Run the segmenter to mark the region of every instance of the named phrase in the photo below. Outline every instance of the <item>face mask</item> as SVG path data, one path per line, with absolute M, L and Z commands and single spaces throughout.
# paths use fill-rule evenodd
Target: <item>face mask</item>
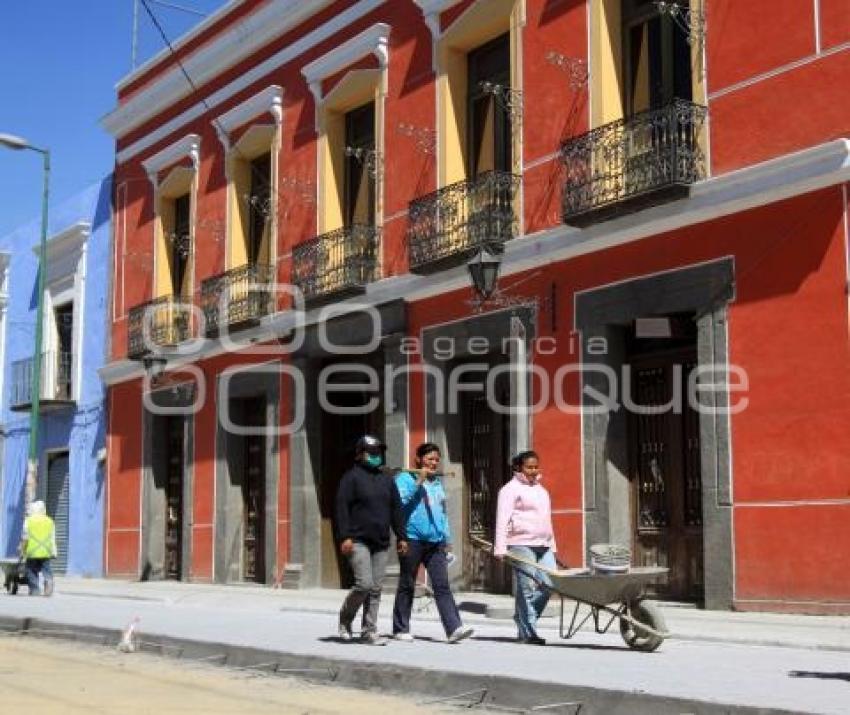
M 371 454 L 367 454 L 365 460 L 365 464 L 373 468 L 376 468 L 381 466 L 383 462 L 383 459 L 381 455 Z

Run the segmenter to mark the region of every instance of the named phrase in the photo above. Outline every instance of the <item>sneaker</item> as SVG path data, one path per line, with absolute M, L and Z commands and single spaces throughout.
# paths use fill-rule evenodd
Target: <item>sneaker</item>
M 448 643 L 456 643 L 471 636 L 474 632 L 474 628 L 469 627 L 460 626 L 448 636 Z
M 393 639 L 406 642 L 412 642 L 415 640 L 413 635 L 408 632 L 401 632 L 393 634 Z
M 338 634 L 340 639 L 344 641 L 349 641 L 353 640 L 353 635 L 351 625 L 340 622 L 338 628 Z
M 376 646 L 386 646 L 388 643 L 388 639 L 383 637 L 376 633 L 372 632 L 362 634 L 360 641 L 364 644 Z

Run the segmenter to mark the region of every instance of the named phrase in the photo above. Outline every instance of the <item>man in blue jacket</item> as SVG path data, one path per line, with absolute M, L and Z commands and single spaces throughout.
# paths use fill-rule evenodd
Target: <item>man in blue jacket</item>
M 416 472 L 403 472 L 395 479 L 407 522 L 406 532 L 408 547 L 406 554 L 400 554 L 400 577 L 393 610 L 393 637 L 402 641 L 414 641 L 409 629 L 416 578 L 420 565 L 424 565 L 429 576 L 438 610 L 448 641 L 452 644 L 472 635 L 473 629 L 464 627 L 450 588 L 447 570 L 450 551 L 451 536 L 446 506 L 446 494 L 438 473 L 441 457 L 439 447 L 432 443 L 424 443 L 416 449 Z

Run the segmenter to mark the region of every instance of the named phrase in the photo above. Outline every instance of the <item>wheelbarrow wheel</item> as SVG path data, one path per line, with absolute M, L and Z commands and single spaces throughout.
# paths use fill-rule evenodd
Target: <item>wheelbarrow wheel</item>
M 663 643 L 663 638 L 655 635 L 631 623 L 625 619 L 620 619 L 620 629 L 623 639 L 630 648 L 645 652 L 655 651 Z M 666 632 L 666 623 L 664 617 L 657 605 L 646 600 L 628 603 L 627 613 L 635 620 L 645 624 L 656 631 Z

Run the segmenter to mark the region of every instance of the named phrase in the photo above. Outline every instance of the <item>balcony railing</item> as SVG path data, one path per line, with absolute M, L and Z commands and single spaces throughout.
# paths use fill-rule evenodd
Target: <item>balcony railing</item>
M 691 184 L 705 178 L 705 160 L 699 138 L 707 113 L 707 108 L 678 98 L 666 106 L 607 124 L 565 143 L 561 151 L 566 173 L 563 195 L 562 211 L 564 223 L 582 226 L 615 215 L 635 211 L 647 205 L 686 196 Z
M 409 222 L 407 237 L 410 271 L 415 272 L 429 272 L 460 261 L 470 255 L 481 245 L 498 246 L 516 236 L 518 223 L 513 203 L 521 181 L 520 176 L 498 171 L 489 171 L 473 179 L 455 183 L 411 202 L 409 209 Z
M 72 380 L 72 352 L 54 351 L 43 352 L 41 361 L 40 404 L 43 409 L 73 403 Z M 10 409 L 18 411 L 31 409 L 34 359 L 30 357 L 12 363 L 12 382 L 10 400 Z
M 127 354 L 129 359 L 138 359 L 156 348 L 173 346 L 190 339 L 191 305 L 184 299 L 170 295 L 161 297 L 134 307 L 129 311 L 128 328 L 128 347 Z
M 274 267 L 266 264 L 249 264 L 228 271 L 203 281 L 201 287 L 201 305 L 205 319 L 207 335 L 216 335 L 225 327 L 231 328 L 252 324 L 271 312 L 272 306 L 272 295 L 269 289 L 273 280 Z
M 375 280 L 377 273 L 377 261 L 380 229 L 371 225 L 355 224 L 319 236 L 295 246 L 293 250 L 292 283 L 300 288 L 306 302 L 339 297 L 343 294 L 364 292 L 367 284 Z

